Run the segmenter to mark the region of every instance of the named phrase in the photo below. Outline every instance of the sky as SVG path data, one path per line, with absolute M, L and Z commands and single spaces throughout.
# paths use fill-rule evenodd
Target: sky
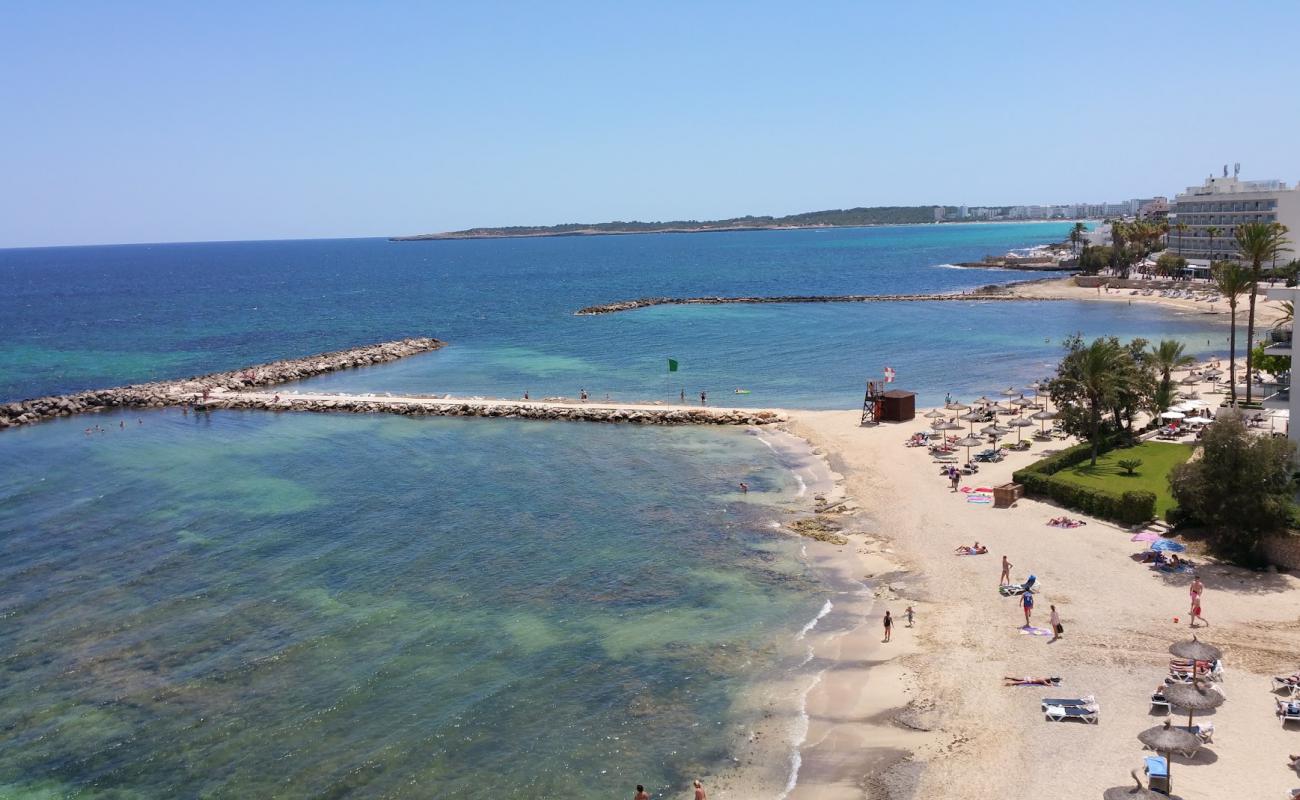
M 124 2 L 6 3 L 0 34 L 0 247 L 110 243 L 399 235 L 482 226 L 623 220 L 702 219 L 876 205 L 986 205 L 1116 201 L 1178 192 L 1233 162 L 1242 162 L 1242 177 L 1300 181 L 1299 2 L 905 3 L 513 3 L 281 2 L 160 3 Z

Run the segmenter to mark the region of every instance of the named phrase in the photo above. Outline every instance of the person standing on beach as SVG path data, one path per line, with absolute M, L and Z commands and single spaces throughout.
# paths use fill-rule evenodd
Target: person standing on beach
M 1210 624 L 1202 615 L 1202 603 L 1203 585 L 1200 590 L 1193 595 L 1190 614 L 1191 618 L 1189 622 L 1191 628 L 1197 627 L 1196 622 L 1199 618 L 1206 628 Z M 1198 579 L 1195 583 L 1200 583 Z
M 697 779 L 693 781 L 694 791 L 694 800 L 707 800 L 707 794 L 704 789 L 700 780 Z
M 954 466 L 949 465 L 949 477 L 951 484 L 951 492 L 958 492 L 961 479 L 961 472 Z
M 1190 612 L 1188 613 L 1192 613 L 1198 604 L 1200 597 L 1204 590 L 1204 586 L 1198 574 L 1195 574 L 1192 582 L 1189 588 Z
M 1000 579 L 1000 586 L 1011 584 L 1010 571 L 1013 566 L 1004 554 L 1002 558 L 1001 574 Z
M 1024 614 L 1025 622 L 1024 628 L 1031 628 L 1031 616 L 1034 604 L 1033 595 L 1030 591 L 1025 591 L 1021 596 L 1021 603 Z
M 914 613 L 913 607 L 909 605 L 905 610 L 905 614 L 907 622 L 907 627 L 913 627 Z
M 634 796 L 634 800 L 650 800 L 650 796 L 645 790 L 643 786 L 638 784 L 636 787 L 636 792 Z
M 884 632 L 884 637 L 883 641 L 887 642 L 891 641 L 892 628 L 893 622 L 890 611 L 886 610 L 883 620 Z
M 1053 633 L 1053 635 L 1049 642 L 1054 642 L 1061 638 L 1063 631 L 1063 627 L 1061 624 L 1059 614 L 1054 604 L 1050 605 L 1050 622 Z

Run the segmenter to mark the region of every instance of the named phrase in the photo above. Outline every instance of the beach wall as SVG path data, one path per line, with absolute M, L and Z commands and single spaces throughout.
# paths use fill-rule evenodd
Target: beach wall
M 282 360 L 231 371 L 215 373 L 169 381 L 162 381 L 17 401 L 0 405 L 0 430 L 63 416 L 115 408 L 157 408 L 191 403 L 205 393 L 237 391 L 274 385 L 343 370 L 386 363 L 415 354 L 433 351 L 445 345 L 434 338 L 409 338 L 401 340 L 368 345 L 299 358 Z
M 1266 558 L 1270 563 L 1280 568 L 1291 570 L 1300 570 L 1300 536 L 1294 535 L 1274 536 L 1265 538 L 1262 543 L 1263 551 Z

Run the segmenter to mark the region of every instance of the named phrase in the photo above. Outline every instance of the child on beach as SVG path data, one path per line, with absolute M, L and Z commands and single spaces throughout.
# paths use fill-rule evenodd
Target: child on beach
M 907 623 L 906 623 L 909 628 L 913 627 L 914 612 L 913 607 L 909 605 L 906 607 L 905 612 Z
M 886 610 L 883 620 L 884 630 L 884 637 L 883 642 L 887 642 L 891 641 L 892 628 L 893 622 L 890 611 Z
M 1025 620 L 1024 628 L 1031 628 L 1031 623 L 1030 621 L 1034 602 L 1032 592 L 1025 591 L 1021 596 L 1021 604 L 1023 609 Z
M 1063 631 L 1063 627 L 1060 621 L 1059 615 L 1054 604 L 1050 606 L 1050 622 L 1053 633 L 1053 635 L 1049 642 L 1054 642 L 1061 638 Z

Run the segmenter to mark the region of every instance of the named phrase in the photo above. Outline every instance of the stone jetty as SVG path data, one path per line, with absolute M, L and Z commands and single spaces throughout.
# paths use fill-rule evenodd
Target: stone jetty
M 991 286 L 960 294 L 948 293 L 920 294 L 869 295 L 760 296 L 748 297 L 704 297 L 682 298 L 659 297 L 630 300 L 585 307 L 573 313 L 579 316 L 608 314 L 661 305 L 781 304 L 800 303 L 863 303 L 886 302 L 985 301 L 1038 301 L 1044 298 L 1028 298 L 1009 293 L 1004 286 Z
M 205 394 L 233 392 L 283 383 L 343 370 L 386 363 L 408 356 L 440 349 L 445 343 L 433 338 L 409 338 L 304 357 L 261 364 L 234 371 L 214 373 L 175 380 L 146 383 L 0 404 L 0 429 L 76 414 L 116 408 L 155 408 L 190 404 Z
M 665 425 L 762 425 L 786 421 L 786 415 L 774 410 L 698 407 L 681 405 L 585 403 L 566 401 L 513 401 L 492 399 L 324 393 L 285 393 L 265 391 L 266 387 L 341 370 L 381 364 L 443 347 L 445 343 L 431 338 L 416 338 L 365 346 L 302 358 L 279 361 L 227 372 L 0 404 L 0 430 L 65 416 L 121 408 L 161 408 L 171 406 L 191 406 L 204 413 L 220 409 L 365 413 L 581 421 Z
M 250 409 L 280 411 L 383 413 L 417 416 L 422 415 L 646 424 L 653 425 L 734 425 L 755 426 L 786 422 L 788 416 L 778 410 L 646 404 L 591 403 L 568 401 L 517 401 L 493 399 L 311 393 L 274 395 L 264 392 L 234 392 L 214 395 L 202 405 L 203 409 Z

